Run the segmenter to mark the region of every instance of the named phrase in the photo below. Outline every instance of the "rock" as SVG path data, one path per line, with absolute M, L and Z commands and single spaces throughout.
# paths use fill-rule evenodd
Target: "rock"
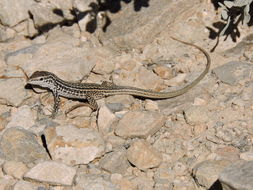
M 244 152 L 240 154 L 240 159 L 247 161 L 253 161 L 253 152 L 251 151 L 247 152 Z
M 126 138 L 131 138 L 135 137 L 146 138 L 150 135 L 152 135 L 158 131 L 163 125 L 165 122 L 165 118 L 162 114 L 155 112 L 147 112 L 129 111 L 129 112 L 125 114 L 116 127 L 115 130 L 116 135 Z
M 34 125 L 35 125 L 35 119 L 36 119 L 30 107 L 26 105 L 25 105 L 23 106 L 22 106 L 17 109 L 13 109 L 11 115 L 11 121 L 7 124 L 7 128 L 16 127 L 16 126 L 21 127 L 28 130 L 28 129 Z
M 127 178 L 123 178 L 121 174 L 112 174 L 111 177 L 111 181 L 115 184 L 119 185 L 120 186 L 120 190 L 138 190 L 138 186 L 134 184 L 129 180 Z
M 104 135 L 108 133 L 113 131 L 112 125 L 117 119 L 115 115 L 111 112 L 107 106 L 103 106 L 99 109 L 97 123 L 98 124 L 99 132 Z
M 144 140 L 137 140 L 133 142 L 130 147 L 127 151 L 127 158 L 131 164 L 135 165 L 138 168 L 142 170 L 146 170 L 150 168 L 154 168 L 159 166 L 161 164 L 162 160 L 162 156 L 160 152 L 159 152 Z
M 164 88 L 162 79 L 155 74 L 151 71 L 144 67 L 136 63 L 133 67 L 133 68 L 128 69 L 130 70 L 125 69 L 125 65 L 132 61 L 133 62 L 137 62 L 137 60 L 133 60 L 128 58 L 129 59 L 123 60 L 125 59 L 121 60 L 120 61 L 119 65 L 116 65 L 116 68 L 115 68 L 118 72 L 112 75 L 113 77 L 113 81 L 117 81 L 116 84 L 118 85 L 127 86 L 131 86 L 145 89 L 149 89 L 157 91 L 161 91 Z
M 176 87 L 183 84 L 183 82 L 184 82 L 187 75 L 186 73 L 179 73 L 178 75 L 173 78 L 170 78 L 172 79 L 166 81 L 165 84 L 168 86 L 172 87 Z
M 225 64 L 214 69 L 213 70 L 213 71 L 220 80 L 225 83 L 231 85 L 236 85 L 241 81 L 249 78 L 251 73 L 252 67 L 252 65 L 248 63 L 244 62 L 232 61 Z
M 120 5 L 114 7 L 113 12 L 117 12 L 117 8 L 121 10 L 119 15 L 110 14 L 111 25 L 107 28 L 106 33 L 101 34 L 104 40 L 103 43 L 105 44 L 110 43 L 122 48 L 130 48 L 128 49 L 139 47 L 145 44 L 151 43 L 169 24 L 175 20 L 176 15 L 185 11 L 188 3 L 180 4 L 182 3 L 177 4 L 177 8 L 173 6 L 172 1 L 167 1 L 163 0 L 158 3 L 155 1 L 150 1 L 145 4 L 141 3 L 139 5 L 129 4 Z M 128 21 L 131 20 L 131 22 Z
M 63 17 L 59 15 L 54 13 L 54 9 L 57 9 L 52 4 L 43 2 L 41 2 L 33 5 L 30 9 L 30 13 L 32 14 L 35 26 L 40 29 L 40 26 L 42 31 L 46 29 L 47 29 L 46 26 L 49 27 L 53 24 L 60 23 L 62 20 L 63 22 Z
M 62 79 L 70 81 L 77 81 L 81 79 L 91 71 L 95 64 L 96 58 L 95 53 L 88 46 L 88 44 L 84 44 L 81 48 L 79 45 L 79 40 L 67 34 L 56 28 L 56 29 L 50 31 L 49 35 L 47 39 L 47 43 L 37 45 L 33 45 L 17 51 L 9 53 L 5 56 L 6 62 L 8 66 L 20 66 L 26 71 L 29 76 L 35 71 L 42 70 L 52 72 Z M 25 56 L 21 62 L 20 59 L 21 56 Z M 19 86 L 19 88 L 23 88 L 24 84 Z M 73 63 L 75 64 L 68 64 Z
M 155 111 L 159 110 L 159 108 L 157 102 L 147 99 L 146 101 L 145 99 L 145 105 L 144 106 L 147 111 Z
M 108 145 L 109 143 L 112 148 L 113 149 L 124 146 L 126 140 L 120 137 L 113 135 L 108 135 L 106 138 L 106 142 Z
M 198 163 L 193 169 L 192 174 L 198 184 L 208 189 L 216 182 L 221 171 L 230 164 L 231 164 L 231 161 L 223 160 L 205 160 L 205 161 Z
M 184 114 L 186 122 L 191 125 L 194 125 L 207 122 L 209 120 L 208 111 L 206 107 L 204 106 L 192 106 L 188 108 L 189 109 L 184 110 Z
M 76 169 L 75 169 L 64 164 L 59 162 L 53 161 L 47 161 L 40 163 L 35 166 L 28 171 L 24 176 L 25 179 L 36 180 L 34 181 L 48 183 L 52 185 L 72 185 L 73 183 L 74 178 L 76 174 Z
M 239 161 L 227 167 L 220 173 L 219 177 L 219 181 L 220 181 L 223 188 L 223 189 L 228 190 L 252 190 L 253 188 L 253 161 Z
M 110 96 L 106 98 L 106 103 L 109 109 L 114 112 L 121 111 L 122 111 L 124 107 L 129 108 L 134 101 L 134 98 L 132 96 L 128 95 L 117 95 L 113 96 Z M 116 106 L 113 105 L 117 104 L 116 105 Z
M 168 187 L 173 180 L 174 180 L 175 176 L 175 174 L 172 169 L 164 168 L 159 167 L 159 169 L 158 167 L 155 173 L 154 178 L 154 179 L 156 183 L 156 184 L 160 184 L 161 186 L 164 185 L 168 185 Z
M 51 0 L 49 1 L 50 3 L 51 4 L 58 9 L 60 9 L 63 13 L 64 18 L 69 20 L 74 19 L 74 17 L 73 12 L 71 15 L 71 11 L 73 8 L 73 0 L 67 0 L 63 1 L 59 0 Z
M 13 190 L 35 190 L 35 185 L 31 183 L 26 181 L 21 180 L 19 181 L 14 185 Z M 38 188 L 37 190 L 39 190 Z
M 0 42 L 3 42 L 14 38 L 15 34 L 15 31 L 11 29 L 0 25 Z
M 78 128 L 72 125 L 66 125 L 64 126 L 58 126 L 54 128 L 47 128 L 45 131 L 45 135 L 49 151 L 51 155 L 53 160 L 58 160 L 69 165 L 86 164 L 90 162 L 96 158 L 101 156 L 104 154 L 105 146 L 104 141 L 99 133 L 92 129 L 86 128 Z
M 155 184 L 152 178 L 150 178 L 143 176 L 140 176 L 133 178 L 131 181 L 134 185 L 138 187 L 138 189 L 149 190 L 153 190 L 153 187 Z
M 0 104 L 3 104 L 12 105 L 16 107 L 20 105 L 24 100 L 28 98 L 27 90 L 24 89 L 25 82 L 23 81 L 25 80 L 17 79 L 7 79 L 3 80 L 0 80 L 0 90 L 1 88 L 0 95 Z M 14 95 L 15 93 L 15 97 Z
M 21 179 L 22 179 L 22 178 L 24 174 L 28 169 L 25 164 L 21 163 L 23 162 L 6 161 L 3 166 L 3 171 L 7 174 L 14 177 L 14 178 Z
M 173 78 L 173 76 L 172 69 L 168 67 L 161 65 L 156 66 L 154 69 L 153 69 L 155 73 L 159 76 L 164 79 L 168 79 L 166 80 Z
M 11 27 L 16 25 L 24 20 L 29 18 L 28 10 L 34 3 L 33 1 L 27 0 L 22 0 L 18 1 L 14 0 L 1 0 L 0 3 L 0 20 L 3 25 L 6 25 Z
M 26 130 L 14 127 L 13 127 L 4 131 L 1 138 L 0 143 L 0 149 L 3 154 L 5 158 L 5 159 L 19 162 L 30 163 L 40 159 L 44 160 L 49 159 L 48 155 L 46 151 L 43 146 L 40 145 L 37 141 L 34 135 L 30 132 Z
M 80 28 L 81 31 L 87 31 L 87 24 L 91 21 L 91 17 L 90 13 L 89 13 L 84 16 L 81 15 L 83 14 L 78 14 L 79 10 L 81 12 L 89 12 L 87 11 L 91 9 L 92 8 L 88 5 L 95 4 L 95 1 L 93 0 L 81 1 L 83 0 L 74 0 L 73 3 L 74 8 L 76 8 L 78 10 L 76 14 L 77 14 L 78 20 L 78 24 Z
M 112 183 L 111 183 L 109 179 L 106 179 L 102 176 L 104 175 L 90 174 L 78 174 L 76 178 L 76 187 L 78 187 L 83 190 L 102 190 L 100 189 L 107 190 L 120 190 L 119 186 Z
M 114 70 L 115 64 L 113 59 L 115 55 L 113 53 L 110 49 L 107 49 L 104 47 L 100 48 L 96 48 L 96 57 L 95 66 L 92 71 L 95 73 L 101 74 L 111 74 Z
M 9 176 L 6 175 L 6 176 L 1 177 L 0 180 L 0 189 L 3 190 L 10 190 L 11 188 L 16 182 L 14 179 Z
M 119 148 L 114 151 L 107 154 L 100 160 L 100 164 L 99 162 L 101 168 L 111 173 L 113 173 L 124 174 L 126 171 L 129 166 L 130 168 L 130 165 L 128 161 L 127 162 L 126 153 L 126 149 L 124 148 Z

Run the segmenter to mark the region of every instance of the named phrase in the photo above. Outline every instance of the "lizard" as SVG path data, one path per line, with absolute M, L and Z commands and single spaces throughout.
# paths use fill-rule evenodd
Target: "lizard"
M 71 98 L 69 99 L 85 100 L 87 101 L 86 105 L 87 105 L 93 110 L 97 110 L 98 106 L 96 100 L 102 98 L 113 95 L 121 95 L 125 94 L 152 99 L 166 99 L 175 97 L 184 94 L 202 80 L 209 70 L 211 62 L 211 59 L 207 51 L 200 47 L 194 44 L 187 42 L 171 37 L 173 39 L 186 45 L 188 45 L 196 48 L 203 53 L 206 58 L 207 62 L 206 66 L 203 72 L 194 80 L 190 83 L 180 89 L 172 91 L 166 92 L 158 92 L 150 90 L 128 86 L 119 86 L 111 82 L 104 81 L 100 84 L 94 83 L 85 83 L 69 82 L 61 79 L 54 74 L 50 72 L 46 71 L 35 71 L 28 79 L 27 84 L 33 87 L 37 87 L 49 90 L 52 92 L 54 99 L 54 104 L 52 113 L 51 117 L 54 118 L 58 111 L 60 103 L 60 97 Z

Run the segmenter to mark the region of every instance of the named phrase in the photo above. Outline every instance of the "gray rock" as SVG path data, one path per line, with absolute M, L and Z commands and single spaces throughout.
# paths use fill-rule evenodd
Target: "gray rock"
M 83 190 L 102 190 L 100 189 L 107 190 L 120 190 L 119 186 L 112 183 L 111 182 L 108 177 L 102 175 L 92 174 L 78 174 L 76 178 L 76 186 L 82 189 Z
M 126 113 L 120 121 L 116 127 L 115 131 L 116 135 L 126 138 L 139 137 L 143 138 L 147 138 L 150 135 L 152 135 L 156 132 L 162 127 L 165 122 L 165 118 L 162 114 L 155 112 L 141 112 L 135 111 L 131 112 L 131 111 L 127 113 Z
M 59 162 L 51 161 L 47 161 L 40 163 L 35 166 L 28 171 L 24 176 L 25 180 L 26 179 L 34 180 L 38 182 L 43 182 L 48 183 L 54 185 L 72 185 L 74 178 L 76 174 L 76 169 L 75 169 L 64 164 Z
M 122 111 L 124 107 L 125 106 L 121 103 L 107 103 L 106 106 L 114 113 L 120 111 Z
M 100 161 L 100 167 L 105 170 L 110 172 L 111 173 L 115 173 L 124 174 L 129 166 L 130 166 L 129 162 L 127 161 L 126 154 L 126 150 L 125 148 L 121 148 L 119 149 L 118 149 L 105 155 Z
M 43 146 L 40 145 L 37 141 L 34 135 L 28 131 L 23 129 L 13 127 L 13 128 L 6 129 L 2 135 L 0 142 L 0 149 L 5 158 L 5 159 L 10 160 L 27 163 L 30 163 L 40 159 L 45 160 L 49 159 L 48 155 L 46 151 Z
M 225 64 L 214 69 L 213 70 L 213 71 L 220 80 L 225 83 L 231 85 L 237 85 L 239 81 L 249 78 L 251 73 L 252 68 L 253 68 L 252 64 L 251 64 L 244 62 L 232 61 Z
M 12 0 L 1 0 L 0 3 L 0 20 L 3 25 L 6 25 L 11 27 L 16 25 L 21 22 L 29 18 L 28 9 L 32 6 L 34 2 L 30 0 L 18 0 L 20 1 Z
M 199 163 L 194 167 L 192 172 L 194 177 L 196 181 L 199 185 L 204 187 L 207 189 L 209 189 L 218 179 L 218 177 L 221 171 L 230 164 L 231 164 L 231 162 L 226 160 L 206 160 L 204 161 Z
M 253 161 L 239 161 L 227 167 L 221 172 L 219 176 L 219 180 L 224 190 L 252 190 L 253 188 Z

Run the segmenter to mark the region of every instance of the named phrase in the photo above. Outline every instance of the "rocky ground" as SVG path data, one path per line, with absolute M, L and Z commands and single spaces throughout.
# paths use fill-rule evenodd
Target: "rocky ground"
M 214 52 L 210 53 L 212 61 L 211 70 L 201 82 L 187 93 L 175 98 L 164 100 L 154 100 L 137 98 L 129 95 L 113 96 L 98 100 L 99 110 L 93 113 L 89 107 L 80 107 L 67 114 L 64 112 L 79 102 L 62 98 L 59 113 L 55 119 L 50 118 L 53 102 L 53 95 L 45 90 L 26 88 L 26 79 L 19 66 L 30 76 L 34 71 L 43 70 L 52 72 L 64 80 L 100 83 L 111 80 L 118 85 L 125 85 L 160 91 L 169 91 L 177 89 L 196 78 L 205 67 L 205 58 L 201 52 L 171 39 L 170 35 L 198 45 L 209 51 L 216 45 L 216 39 L 210 38 L 216 30 L 213 24 L 220 20 L 220 13 L 210 1 L 202 0 L 185 1 L 179 0 L 121 1 L 115 1 L 113 7 L 109 4 L 100 9 L 97 1 L 67 0 L 34 1 L 30 0 L 0 0 L 0 7 L 0 131 L 0 189 L 7 190 L 176 190 L 216 190 L 227 189 L 232 190 L 253 189 L 253 116 L 253 77 L 253 36 L 249 27 L 239 25 L 240 36 L 235 43 L 231 38 L 222 37 Z

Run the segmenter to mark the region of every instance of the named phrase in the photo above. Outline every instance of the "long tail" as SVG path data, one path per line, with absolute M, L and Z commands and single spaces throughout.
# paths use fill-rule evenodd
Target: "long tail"
M 192 88 L 201 81 L 208 72 L 210 68 L 211 63 L 211 59 L 207 51 L 200 47 L 194 44 L 177 39 L 173 37 L 171 37 L 172 39 L 182 43 L 186 45 L 192 46 L 196 48 L 202 52 L 205 55 L 207 62 L 205 70 L 193 81 L 182 88 L 178 90 L 167 92 L 156 92 L 151 90 L 147 90 L 139 88 L 124 86 L 117 86 L 117 89 L 119 89 L 119 91 L 115 90 L 113 93 L 113 89 L 111 92 L 110 90 L 110 94 L 129 94 L 131 95 L 145 97 L 155 99 L 163 99 L 175 97 L 181 95 L 185 93 L 190 89 Z

